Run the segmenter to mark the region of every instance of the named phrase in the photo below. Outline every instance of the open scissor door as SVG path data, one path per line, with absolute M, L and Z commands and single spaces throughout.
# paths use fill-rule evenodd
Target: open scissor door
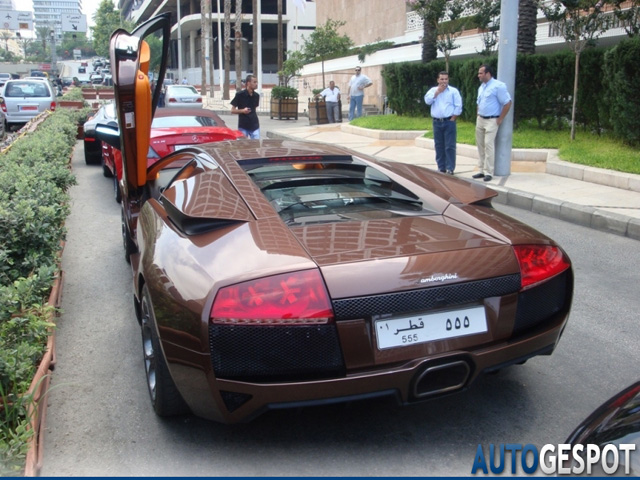
M 147 156 L 149 147 L 151 124 L 160 96 L 167 63 L 170 34 L 170 14 L 164 14 L 153 18 L 136 28 L 133 32 L 129 33 L 122 29 L 118 29 L 112 34 L 110 42 L 110 52 L 115 96 L 119 127 L 120 145 L 123 162 L 123 177 L 122 188 L 123 200 L 136 203 L 140 200 L 146 180 Z M 160 62 L 154 87 L 149 79 L 151 58 L 157 58 L 160 54 Z M 151 52 L 150 44 L 158 51 Z M 156 37 L 151 42 L 150 36 Z

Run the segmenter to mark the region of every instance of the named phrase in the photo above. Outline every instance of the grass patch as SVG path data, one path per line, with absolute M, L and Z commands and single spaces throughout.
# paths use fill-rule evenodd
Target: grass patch
M 619 140 L 607 135 L 598 136 L 594 134 L 578 130 L 574 141 L 570 141 L 570 134 L 568 130 L 543 130 L 529 124 L 524 124 L 514 131 L 512 142 L 512 148 L 553 149 L 558 149 L 560 158 L 568 162 L 629 173 L 640 174 L 640 150 L 625 145 Z M 430 118 L 404 117 L 394 115 L 375 116 L 361 117 L 353 120 L 351 124 L 359 127 L 383 130 L 427 130 L 425 137 L 432 138 L 432 123 Z M 475 123 L 457 120 L 457 142 L 464 144 L 475 145 Z

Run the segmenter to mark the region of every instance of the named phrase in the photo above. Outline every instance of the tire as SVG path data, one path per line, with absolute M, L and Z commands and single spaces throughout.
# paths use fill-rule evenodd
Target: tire
M 168 369 L 161 347 L 156 328 L 157 328 L 152 304 L 147 286 L 145 285 L 142 292 L 141 307 L 141 327 L 145 376 L 152 406 L 157 415 L 164 417 L 188 414 L 190 410 L 177 389 Z
M 130 256 L 137 252 L 137 248 L 130 234 L 125 217 L 124 213 L 124 209 L 121 209 L 121 225 L 123 244 L 124 249 L 125 253 L 125 259 L 129 264 L 131 260 Z
M 104 159 L 105 158 L 101 157 L 101 163 L 103 174 L 104 177 L 109 178 L 113 177 L 114 176 L 113 174 L 107 165 L 105 164 Z
M 122 196 L 118 180 L 116 175 L 113 175 L 114 195 L 115 201 L 120 204 L 122 200 Z

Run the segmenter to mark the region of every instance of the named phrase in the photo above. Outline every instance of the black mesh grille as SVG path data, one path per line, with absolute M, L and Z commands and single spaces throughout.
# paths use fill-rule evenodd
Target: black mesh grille
M 253 397 L 251 395 L 242 393 L 225 391 L 220 390 L 220 394 L 229 412 L 233 412 L 234 411 L 243 405 Z
M 345 370 L 335 325 L 303 326 L 244 326 L 210 325 L 209 332 L 212 363 L 217 377 L 222 378 L 249 381 L 295 381 L 342 376 Z
M 563 309 L 567 300 L 568 271 L 548 281 L 539 286 L 523 292 L 518 296 L 518 304 L 515 324 L 514 327 L 514 334 L 521 333 L 538 325 L 546 320 L 550 317 Z
M 376 314 L 421 311 L 445 306 L 472 302 L 481 300 L 488 297 L 500 296 L 517 292 L 520 288 L 520 274 L 515 274 L 507 276 L 459 284 L 396 293 L 337 300 L 333 301 L 333 305 L 336 318 L 341 320 L 366 317 Z

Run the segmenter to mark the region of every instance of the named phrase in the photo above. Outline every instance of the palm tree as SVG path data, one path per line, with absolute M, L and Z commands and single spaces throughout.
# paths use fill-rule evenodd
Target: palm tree
M 206 96 L 207 86 L 207 52 L 209 45 L 208 40 L 210 36 L 210 31 L 211 25 L 207 13 L 211 7 L 211 0 L 201 0 L 201 79 L 202 77 L 201 86 L 201 94 Z
M 517 52 L 525 54 L 535 54 L 535 45 L 537 25 L 537 0 L 519 0 L 518 36 L 517 43 Z
M 282 0 L 277 0 L 277 13 L 278 17 L 277 38 L 277 65 L 278 71 L 282 71 L 283 65 L 283 57 L 284 53 L 283 42 L 283 32 L 282 9 Z M 279 82 L 282 86 L 282 77 Z
M 229 100 L 229 85 L 230 75 L 229 71 L 230 61 L 230 22 L 231 0 L 224 0 L 224 61 L 225 69 L 224 74 L 223 95 L 223 99 Z
M 236 86 L 236 91 L 241 90 L 242 86 L 242 31 L 241 27 L 242 21 L 242 0 L 236 0 L 235 21 L 234 33 L 235 41 L 234 49 L 235 51 Z
M 258 0 L 252 0 L 253 20 L 253 55 L 252 70 L 254 74 L 258 74 L 257 70 L 258 66 L 258 48 L 261 48 L 261 39 L 258 38 L 258 23 L 259 19 L 258 10 Z

